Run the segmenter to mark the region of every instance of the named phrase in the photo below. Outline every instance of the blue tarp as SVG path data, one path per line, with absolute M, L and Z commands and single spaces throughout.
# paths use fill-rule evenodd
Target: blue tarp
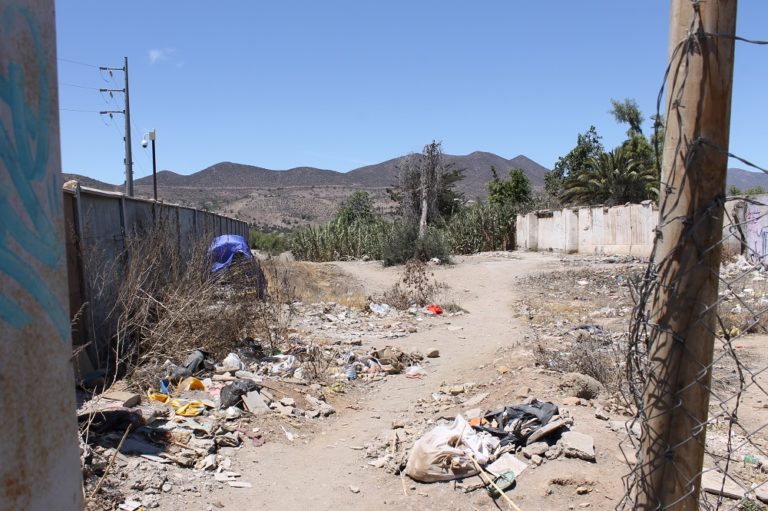
M 215 238 L 212 242 L 208 250 L 208 255 L 212 263 L 211 272 L 215 273 L 231 265 L 236 254 L 241 254 L 248 260 L 254 260 L 244 236 L 236 235 L 223 235 Z

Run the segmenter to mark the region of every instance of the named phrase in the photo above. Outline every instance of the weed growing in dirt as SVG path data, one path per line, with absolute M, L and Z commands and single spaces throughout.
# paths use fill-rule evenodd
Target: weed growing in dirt
M 411 259 L 406 263 L 400 280 L 375 301 L 386 303 L 398 309 L 407 309 L 412 305 L 425 306 L 436 301 L 440 293 L 445 289 L 445 285 L 435 280 L 433 273 L 428 272 L 426 263 L 416 259 Z

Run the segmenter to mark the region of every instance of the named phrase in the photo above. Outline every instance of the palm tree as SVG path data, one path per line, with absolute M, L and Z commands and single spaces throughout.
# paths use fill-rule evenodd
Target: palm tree
M 603 153 L 598 157 L 588 160 L 586 167 L 583 171 L 573 178 L 565 182 L 562 200 L 566 203 L 592 205 L 598 204 L 613 205 L 631 202 L 635 203 L 650 199 L 655 199 L 658 193 L 658 178 L 653 168 L 642 165 L 628 157 L 627 153 L 621 146 L 612 151 Z

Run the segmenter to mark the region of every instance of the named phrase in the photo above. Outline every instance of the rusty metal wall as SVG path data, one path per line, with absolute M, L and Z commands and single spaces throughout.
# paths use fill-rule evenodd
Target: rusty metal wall
M 0 0 L 0 352 L 0 510 L 46 511 L 56 509 L 67 511 L 82 510 L 82 478 L 80 470 L 69 314 L 66 250 L 64 236 L 64 212 L 60 188 L 61 170 L 58 108 L 54 10 L 54 0 Z

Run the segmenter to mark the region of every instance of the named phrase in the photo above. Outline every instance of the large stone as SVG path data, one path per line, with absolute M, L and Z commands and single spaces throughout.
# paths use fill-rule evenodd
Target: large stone
M 545 442 L 536 442 L 525 447 L 522 451 L 525 457 L 530 458 L 535 455 L 542 456 L 549 450 L 549 445 Z
M 533 432 L 527 440 L 527 445 L 531 445 L 563 428 L 567 425 L 566 421 L 558 417 L 559 418 L 554 418 L 546 425 Z
M 510 453 L 505 453 L 498 458 L 495 462 L 485 467 L 487 471 L 496 476 L 500 476 L 505 473 L 511 471 L 518 477 L 528 466 L 527 464 Z
M 581 433 L 573 431 L 564 432 L 560 441 L 563 448 L 564 456 L 572 458 L 576 458 L 588 461 L 595 461 L 594 441 L 591 436 Z
M 561 381 L 558 386 L 561 391 L 565 392 L 567 396 L 573 396 L 585 399 L 596 399 L 603 390 L 602 384 L 590 376 L 578 373 L 568 373 L 563 376 Z
M 255 415 L 262 415 L 270 412 L 270 409 L 259 392 L 254 390 L 254 391 L 249 392 L 242 396 L 243 404 L 248 411 Z

